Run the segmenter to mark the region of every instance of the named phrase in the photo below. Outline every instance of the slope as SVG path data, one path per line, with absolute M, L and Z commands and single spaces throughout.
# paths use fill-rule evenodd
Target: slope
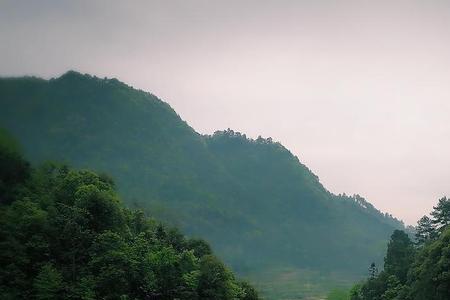
M 153 95 L 134 89 L 115 79 L 101 79 L 71 71 L 58 78 L 49 80 L 30 77 L 0 79 L 0 125 L 11 131 L 23 145 L 27 158 L 35 162 L 53 159 L 67 162 L 78 168 L 88 168 L 111 174 L 116 180 L 119 191 L 129 205 L 144 207 L 158 217 L 181 227 L 187 234 L 206 238 L 221 257 L 236 270 L 243 274 L 255 274 L 278 268 L 308 269 L 327 273 L 332 271 L 345 276 L 358 276 L 367 272 L 364 266 L 373 261 L 380 262 L 390 233 L 403 225 L 390 216 L 381 213 L 359 196 L 333 195 L 323 187 L 316 176 L 282 145 L 269 139 L 260 138 L 253 140 L 231 130 L 219 131 L 210 136 L 201 136 L 190 127 L 166 104 Z

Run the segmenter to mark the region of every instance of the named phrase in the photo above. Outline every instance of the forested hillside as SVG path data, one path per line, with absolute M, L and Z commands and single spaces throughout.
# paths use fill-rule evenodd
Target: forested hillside
M 142 211 L 124 208 L 114 188 L 114 184 L 110 177 L 87 171 L 74 170 L 62 165 L 51 163 L 35 168 L 30 166 L 17 151 L 18 147 L 8 135 L 0 131 L 0 299 L 160 299 L 257 300 L 259 295 L 248 283 L 240 281 L 213 254 L 208 244 L 202 240 L 186 238 L 174 228 L 168 228 L 145 216 Z
M 36 164 L 49 159 L 66 162 L 78 168 L 89 168 L 110 174 L 116 181 L 118 191 L 129 206 L 141 208 L 170 224 L 179 226 L 189 235 L 205 238 L 222 259 L 241 274 L 266 274 L 272 270 L 309 270 L 336 274 L 339 279 L 366 274 L 366 266 L 373 261 L 380 263 L 390 234 L 394 229 L 402 228 L 402 223 L 388 215 L 382 214 L 360 196 L 333 195 L 324 188 L 317 177 L 288 150 L 270 138 L 251 139 L 231 130 L 219 131 L 212 135 L 202 136 L 189 127 L 170 107 L 152 94 L 134 89 L 115 79 L 102 79 L 70 71 L 57 79 L 46 80 L 29 77 L 0 79 L 0 125 L 8 129 L 23 144 L 26 157 Z
M 441 300 L 450 299 L 450 200 L 444 197 L 440 199 L 431 213 L 432 218 L 425 216 L 419 220 L 415 239 L 412 241 L 407 234 L 399 230 L 394 231 L 390 240 L 384 262 L 384 269 L 379 273 L 375 263 L 370 270 L 370 276 L 366 281 L 354 286 L 346 299 L 355 300 Z

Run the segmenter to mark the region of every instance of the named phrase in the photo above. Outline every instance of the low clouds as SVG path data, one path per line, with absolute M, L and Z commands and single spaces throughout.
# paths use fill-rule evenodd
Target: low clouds
M 412 223 L 429 211 L 440 195 L 449 194 L 450 170 L 450 126 L 447 120 L 450 110 L 450 11 L 445 1 L 135 1 L 128 2 L 95 1 L 3 1 L 0 5 L 0 75 L 19 75 L 30 74 L 48 77 L 57 76 L 70 68 L 100 76 L 116 77 L 136 87 L 153 92 L 169 103 L 199 132 L 206 133 L 230 127 L 253 136 L 270 136 L 282 142 L 315 172 L 332 192 L 359 193 L 380 208 Z

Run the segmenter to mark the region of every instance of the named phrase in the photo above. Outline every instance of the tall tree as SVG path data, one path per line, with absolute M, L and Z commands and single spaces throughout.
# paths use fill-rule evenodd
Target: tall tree
M 200 291 L 199 293 L 200 299 L 217 300 L 225 300 L 232 299 L 236 297 L 236 292 L 237 286 L 233 286 L 232 275 L 219 260 L 215 257 L 211 255 L 205 255 L 200 261 L 200 272 L 199 285 Z
M 450 299 L 450 229 L 448 229 L 440 234 L 437 239 L 424 247 L 420 250 L 414 263 L 410 270 L 408 282 L 411 290 L 410 299 L 417 300 L 442 300 Z
M 23 158 L 18 144 L 13 137 L 9 135 L 6 131 L 0 128 L 0 204 L 12 202 L 17 187 L 29 177 L 29 165 Z
M 369 278 L 375 278 L 378 274 L 378 268 L 377 268 L 375 263 L 373 262 L 372 262 L 369 268 Z
M 35 297 L 39 300 L 55 300 L 61 298 L 62 283 L 63 279 L 59 271 L 54 268 L 51 264 L 45 264 L 35 279 L 34 282 Z
M 405 232 L 400 230 L 395 230 L 388 245 L 387 253 L 385 259 L 384 269 L 387 274 L 396 276 L 402 284 L 406 282 L 408 269 L 413 261 L 414 255 L 414 250 L 413 243 Z
M 416 239 L 416 243 L 420 245 L 434 238 L 436 234 L 435 225 L 434 227 L 433 221 L 428 216 L 424 216 L 417 222 L 415 237 Z
M 350 300 L 450 300 L 450 228 L 445 227 L 448 204 L 448 198 L 441 198 L 432 215 L 436 219 L 432 220 L 425 216 L 418 221 L 416 240 L 423 245 L 419 248 L 414 248 L 407 234 L 401 231 L 395 231 L 392 235 L 385 260 L 385 269 L 376 277 L 371 276 L 364 282 L 354 286 L 350 293 Z M 435 230 L 435 223 L 441 226 L 439 231 Z
M 434 209 L 431 213 L 431 214 L 434 218 L 433 223 L 437 225 L 438 229 L 441 230 L 446 227 L 450 224 L 450 199 L 444 197 L 440 199 L 439 200 L 438 205 L 432 208 Z

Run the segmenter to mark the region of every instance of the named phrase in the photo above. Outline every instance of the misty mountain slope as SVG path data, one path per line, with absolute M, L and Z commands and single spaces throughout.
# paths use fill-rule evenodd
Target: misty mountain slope
M 183 121 L 170 106 L 151 94 L 131 88 L 115 79 L 101 79 L 71 71 L 56 79 L 46 80 L 28 77 L 0 79 L 0 126 L 4 127 L 19 139 L 28 158 L 35 162 L 51 159 L 67 162 L 78 168 L 88 168 L 109 173 L 115 178 L 120 192 L 127 197 L 128 204 L 145 207 L 158 217 L 183 227 L 186 233 L 206 238 L 225 261 L 241 272 L 263 270 L 276 266 L 282 266 L 357 274 L 365 274 L 365 266 L 372 261 L 380 261 L 391 231 L 403 225 L 392 217 L 382 214 L 360 197 L 336 196 L 326 190 L 315 175 L 284 147 L 270 139 L 260 138 L 253 140 L 230 130 L 217 132 L 209 137 L 197 133 Z
M 398 221 L 388 216 L 383 215 L 370 204 L 360 197 L 337 196 L 330 193 L 322 186 L 316 176 L 283 146 L 268 139 L 259 138 L 255 140 L 248 139 L 243 135 L 229 130 L 216 133 L 206 139 L 210 150 L 225 167 L 228 172 L 240 187 L 240 194 L 234 204 L 243 215 L 255 218 L 258 225 L 256 231 L 244 231 L 248 238 L 240 244 L 247 246 L 245 253 L 253 252 L 252 260 L 259 257 L 261 265 L 269 261 L 288 266 L 293 265 L 324 270 L 356 270 L 355 261 L 379 258 L 373 250 L 384 248 L 385 237 L 393 228 L 402 226 Z M 228 251 L 231 252 L 235 246 L 231 243 Z M 231 194 L 227 199 L 234 199 Z
M 53 159 L 69 163 L 80 168 L 91 168 L 111 174 L 117 181 L 119 191 L 123 192 L 130 204 L 144 206 L 160 216 L 195 233 L 208 228 L 208 232 L 218 236 L 207 220 L 212 219 L 219 224 L 238 224 L 244 221 L 245 217 L 237 217 L 238 213 L 220 210 L 221 189 L 230 186 L 231 179 L 225 173 L 221 165 L 208 150 L 205 140 L 183 121 L 179 117 L 168 105 L 149 93 L 135 90 L 114 79 L 107 80 L 80 74 L 72 71 L 58 78 L 47 81 L 35 78 L 0 79 L 0 98 L 2 109 L 0 113 L 1 126 L 5 127 L 21 141 L 28 158 L 35 162 Z
M 208 164 L 200 165 L 195 161 L 208 160 L 209 155 L 201 136 L 183 122 L 167 104 L 150 94 L 134 90 L 116 80 L 103 80 L 73 72 L 69 72 L 57 79 L 48 81 L 31 78 L 13 80 L 7 79 L 0 81 L 2 110 L 1 115 L 2 124 L 21 140 L 29 157 L 35 161 L 49 160 L 54 153 L 55 159 L 69 162 L 78 166 L 113 171 L 113 175 L 119 179 L 120 188 L 135 196 L 157 198 L 162 195 L 166 200 L 170 198 L 174 188 L 183 189 L 183 185 L 194 182 L 211 171 L 207 169 Z

